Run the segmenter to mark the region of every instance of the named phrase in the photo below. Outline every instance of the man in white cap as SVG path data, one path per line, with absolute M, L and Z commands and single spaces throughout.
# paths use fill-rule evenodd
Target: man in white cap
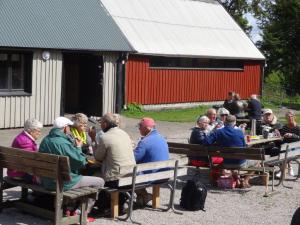
M 272 110 L 270 109 L 265 109 L 263 112 L 263 117 L 262 121 L 261 134 L 262 132 L 263 125 L 265 127 L 269 127 L 268 131 L 272 132 L 276 129 L 280 129 L 282 128 L 282 124 L 279 122 L 278 121 L 276 116 L 274 115 Z
M 53 127 L 48 134 L 42 141 L 38 152 L 67 156 L 69 157 L 71 170 L 70 174 L 71 180 L 67 182 L 64 182 L 63 188 L 66 190 L 89 186 L 94 187 L 99 187 L 99 188 L 104 186 L 104 180 L 98 177 L 84 176 L 80 175 L 78 171 L 86 165 L 87 161 L 81 149 L 82 143 L 83 142 L 78 139 L 75 140 L 76 146 L 75 146 L 71 139 L 66 135 L 70 133 L 70 128 L 69 126 L 73 125 L 73 122 L 67 118 L 63 117 L 59 117 L 54 120 Z M 49 190 L 55 190 L 55 181 L 52 179 L 42 177 L 41 180 L 44 187 Z M 88 213 L 92 209 L 94 202 L 92 199 L 89 199 L 88 208 Z

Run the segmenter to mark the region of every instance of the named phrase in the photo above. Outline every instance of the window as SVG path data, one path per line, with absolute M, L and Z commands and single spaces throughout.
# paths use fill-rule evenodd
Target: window
M 31 84 L 32 62 L 33 57 L 32 53 L 8 52 L 0 52 L 0 95 L 22 94 L 27 93 L 31 93 Z
M 200 69 L 221 70 L 242 70 L 244 69 L 244 65 L 242 60 L 228 59 L 220 59 L 198 58 L 179 58 L 173 57 L 175 58 L 167 57 L 151 57 L 150 60 L 150 67 L 153 68 L 161 68 L 190 69 Z

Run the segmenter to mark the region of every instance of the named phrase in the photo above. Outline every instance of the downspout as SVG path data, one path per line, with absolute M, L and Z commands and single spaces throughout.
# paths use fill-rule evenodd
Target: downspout
M 129 53 L 125 52 L 121 53 L 120 54 L 120 55 L 116 62 L 117 66 L 116 70 L 116 103 L 115 107 L 116 113 L 121 113 L 121 111 L 125 101 L 125 66 L 128 59 L 128 57 Z
M 263 97 L 262 95 L 263 93 L 264 83 L 264 79 L 265 67 L 267 66 L 266 61 L 263 61 L 261 64 L 261 82 L 260 86 L 261 90 L 260 96 Z

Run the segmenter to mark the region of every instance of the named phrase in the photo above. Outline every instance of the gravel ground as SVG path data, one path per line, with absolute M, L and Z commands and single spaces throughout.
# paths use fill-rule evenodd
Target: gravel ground
M 184 214 L 180 215 L 176 214 L 171 211 L 167 212 L 162 212 L 148 208 L 135 210 L 133 214 L 134 219 L 145 224 L 151 224 L 155 225 L 162 224 L 180 224 L 231 225 L 236 224 L 241 225 L 264 224 L 289 225 L 294 212 L 300 205 L 300 188 L 299 181 L 285 181 L 286 185 L 291 186 L 291 189 L 280 186 L 275 188 L 276 192 L 272 196 L 267 198 L 263 197 L 264 187 L 260 185 L 254 185 L 248 189 L 223 190 L 215 188 L 208 187 L 209 190 L 206 203 L 207 212 L 197 211 L 195 212 L 185 211 L 179 207 L 179 203 L 181 188 L 185 181 L 189 177 L 183 177 L 178 183 L 175 200 L 175 208 Z M 25 214 L 15 209 L 5 209 L 0 215 L 0 225 L 47 225 L 52 222 Z M 168 141 L 187 142 L 190 133 L 190 129 L 194 123 L 181 123 L 159 122 L 157 126 L 158 130 L 166 137 Z M 138 140 L 139 136 L 136 125 L 138 120 L 125 118 L 124 128 L 130 135 L 135 142 Z M 20 129 L 11 129 L 9 130 L 0 130 L 1 144 L 9 146 L 15 134 L 20 133 Z M 100 218 L 94 222 L 89 224 L 133 224 L 128 222 L 114 221 L 110 219 Z M 161 189 L 161 199 L 162 207 L 166 205 L 168 201 L 168 191 L 165 187 Z M 4 192 L 4 198 L 11 197 L 16 197 L 17 189 L 11 189 Z M 202 177 L 203 182 L 207 183 L 207 176 L 204 171 Z M 45 136 L 50 128 L 46 127 L 43 132 Z

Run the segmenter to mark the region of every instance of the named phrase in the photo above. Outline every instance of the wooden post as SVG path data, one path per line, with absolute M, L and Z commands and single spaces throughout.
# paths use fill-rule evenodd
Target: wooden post
M 152 208 L 156 208 L 155 209 L 160 207 L 160 185 L 154 185 L 152 189 Z
M 55 219 L 54 224 L 56 225 L 60 225 L 63 215 L 62 205 L 63 201 L 63 181 L 61 176 L 59 173 L 59 157 L 57 160 L 57 173 L 56 186 L 56 190 L 55 207 Z
M 3 208 L 3 169 L 1 166 L 0 179 L 0 201 L 1 199 L 0 206 L 0 212 L 2 212 Z
M 80 206 L 81 211 L 80 220 L 80 225 L 86 225 L 87 223 L 87 214 L 88 202 L 88 198 L 84 197 L 86 198 L 81 199 L 80 202 L 81 208 Z
M 119 212 L 119 192 L 117 191 L 113 192 L 111 194 L 111 216 L 114 220 L 117 216 L 118 218 Z

